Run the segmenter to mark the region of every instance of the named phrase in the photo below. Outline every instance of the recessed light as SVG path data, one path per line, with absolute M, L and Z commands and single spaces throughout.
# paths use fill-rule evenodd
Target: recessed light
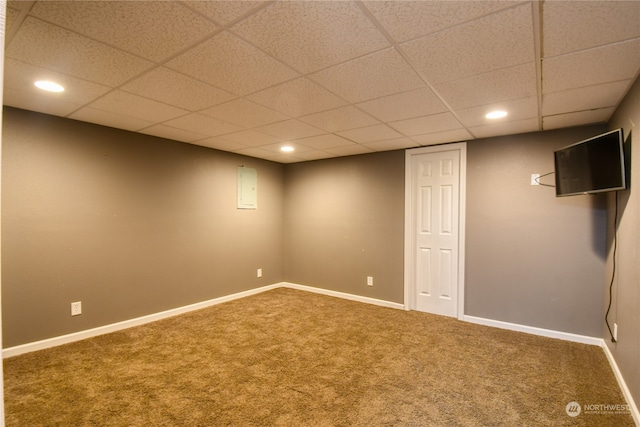
M 51 92 L 62 92 L 64 91 L 64 87 L 59 84 L 56 83 L 51 81 L 39 80 L 34 83 L 35 86 L 43 90 Z
M 496 110 L 488 113 L 484 116 L 488 119 L 497 119 L 505 117 L 508 113 L 505 111 L 500 110 Z
M 294 151 L 294 147 L 290 146 L 283 146 L 279 149 L 283 152 L 290 152 Z

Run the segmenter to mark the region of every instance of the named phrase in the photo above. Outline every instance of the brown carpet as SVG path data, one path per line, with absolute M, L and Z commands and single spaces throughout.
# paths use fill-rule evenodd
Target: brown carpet
M 6 426 L 439 426 L 634 426 L 631 415 L 599 411 L 595 405 L 626 404 L 601 348 L 486 327 L 432 315 L 389 309 L 295 290 L 278 289 L 180 316 L 67 345 L 5 359 Z M 576 417 L 567 416 L 566 405 L 575 400 L 585 409 Z

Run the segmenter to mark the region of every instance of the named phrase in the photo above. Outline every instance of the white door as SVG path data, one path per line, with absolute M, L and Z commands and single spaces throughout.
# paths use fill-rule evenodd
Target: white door
M 453 317 L 461 317 L 463 313 L 461 306 L 463 295 L 463 243 L 461 239 L 463 235 L 463 179 L 464 175 L 462 167 L 466 164 L 466 145 L 456 143 L 454 148 L 449 145 L 407 151 L 407 192 L 408 200 L 406 217 L 408 226 L 407 235 L 406 267 L 405 276 L 408 281 L 408 307 L 415 310 Z

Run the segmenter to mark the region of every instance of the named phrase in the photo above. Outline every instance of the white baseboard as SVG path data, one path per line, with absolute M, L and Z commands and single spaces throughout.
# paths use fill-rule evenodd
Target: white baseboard
M 311 292 L 386 307 L 404 309 L 404 305 L 387 301 L 365 297 L 286 282 L 282 282 L 262 287 L 185 306 L 111 324 L 60 336 L 7 348 L 2 350 L 2 358 L 7 358 L 30 352 L 36 351 L 78 341 L 105 334 L 137 326 L 204 308 L 278 288 L 283 287 Z
M 618 367 L 614 357 L 606 343 L 604 339 L 600 339 L 600 344 L 608 360 L 614 374 L 617 380 L 621 390 L 629 406 L 631 413 L 636 425 L 640 427 L 640 412 L 630 392 Z
M 287 282 L 281 282 L 279 286 L 283 287 L 311 292 L 334 297 L 380 306 L 384 307 L 404 310 L 404 304 L 398 303 L 351 294 L 319 288 Z
M 189 305 L 103 326 L 4 349 L 1 354 L 4 359 L 26 353 L 53 347 L 121 330 L 141 325 L 245 297 L 282 287 L 299 290 L 390 308 L 405 310 L 405 305 L 403 304 L 314 287 L 286 282 L 282 282 L 262 287 Z M 611 366 L 615 376 L 628 403 L 636 424 L 640 426 L 640 415 L 637 407 L 610 351 L 603 339 L 539 328 L 472 316 L 463 315 L 459 320 L 482 325 L 564 340 L 586 344 L 595 345 L 602 347 Z
M 256 294 L 283 286 L 280 284 L 274 284 L 258 288 L 189 305 L 119 322 L 90 329 L 43 340 L 7 348 L 2 350 L 2 357 L 6 358 L 15 356 L 26 353 L 53 347 L 121 330 L 171 317 L 226 302 Z
M 133 327 L 222 303 L 282 287 L 316 293 L 379 306 L 403 310 L 407 307 L 403 304 L 335 291 L 287 282 L 281 282 L 270 285 L 177 308 L 86 330 L 21 345 L 7 348 L 2 351 L 2 357 L 7 358 L 30 352 L 44 349 L 85 339 Z M 483 325 L 548 337 L 588 344 L 601 346 L 601 339 L 505 322 L 465 315 L 460 320 Z
M 552 338 L 592 345 L 596 345 L 602 348 L 606 356 L 622 392 L 629 406 L 630 411 L 636 425 L 640 427 L 640 413 L 631 393 L 627 386 L 614 358 L 604 339 L 544 329 L 477 317 L 464 315 L 460 320 L 482 325 L 521 332 Z
M 270 285 L 177 308 L 145 316 L 74 333 L 8 348 L 2 350 L 2 357 L 6 358 L 61 345 L 141 325 L 219 304 L 253 295 L 281 287 L 305 291 L 390 308 L 404 310 L 406 305 L 387 301 L 287 282 L 281 282 Z M 603 349 L 625 398 L 629 405 L 632 416 L 636 424 L 640 427 L 640 413 L 619 369 L 612 354 L 603 339 L 528 326 L 467 315 L 463 315 L 459 320 L 477 324 L 563 340 L 599 346 Z
M 601 338 L 592 337 L 557 331 L 500 321 L 472 316 L 467 315 L 463 315 L 460 320 L 472 323 L 504 329 L 531 334 L 541 336 L 586 344 L 601 346 Z

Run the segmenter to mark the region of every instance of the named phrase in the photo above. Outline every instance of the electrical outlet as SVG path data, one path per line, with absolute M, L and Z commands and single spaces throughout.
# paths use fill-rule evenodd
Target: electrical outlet
M 262 276 L 262 269 L 260 268 L 258 269 L 257 270 L 257 278 L 261 278 Z
M 79 301 L 77 302 L 72 302 L 71 305 L 71 316 L 76 316 L 82 314 L 82 309 L 81 302 Z
M 616 342 L 619 339 L 617 338 L 618 332 L 618 328 L 617 323 L 614 323 L 613 333 L 613 337 Z
M 368 276 L 367 279 L 367 285 L 369 286 L 373 286 L 373 278 L 372 276 Z
M 540 185 L 539 181 L 540 175 L 541 174 L 531 174 L 531 185 L 534 186 Z

